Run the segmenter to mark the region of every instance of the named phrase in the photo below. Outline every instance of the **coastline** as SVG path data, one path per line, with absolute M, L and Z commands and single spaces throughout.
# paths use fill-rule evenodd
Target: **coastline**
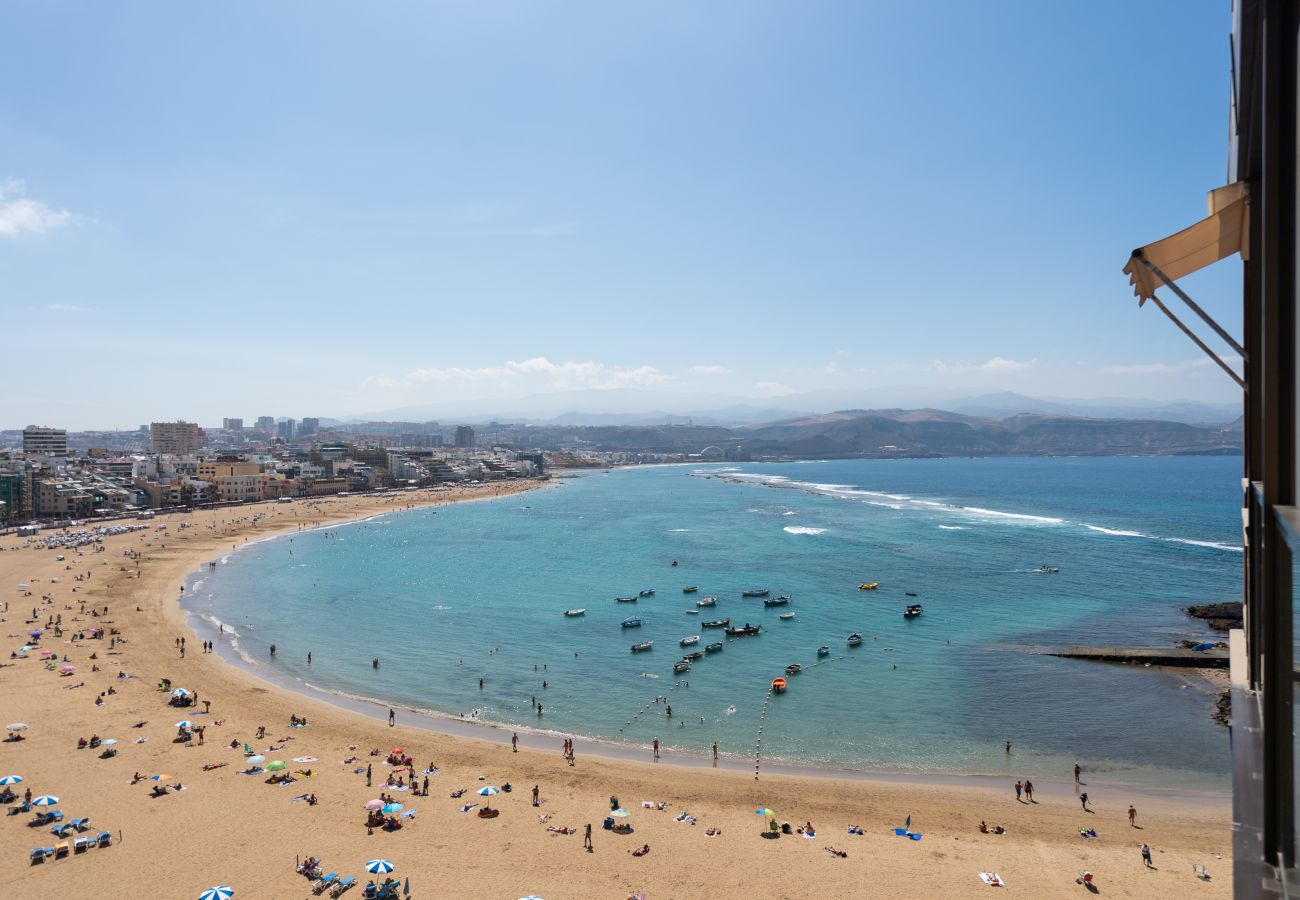
M 774 762 L 757 784 L 741 759 L 712 769 L 707 759 L 672 759 L 677 765 L 655 767 L 629 747 L 579 742 L 576 770 L 559 760 L 557 735 L 522 733 L 519 756 L 501 744 L 506 728 L 474 723 L 464 735 L 422 721 L 414 726 L 404 712 L 397 728 L 381 733 L 375 704 L 350 705 L 298 692 L 206 653 L 177 658 L 172 637 L 194 634 L 177 589 L 234 537 L 268 539 L 302 526 L 300 510 L 320 515 L 314 527 L 331 526 L 394 510 L 395 505 L 349 497 L 349 502 L 261 506 L 271 521 L 249 524 L 255 508 L 172 515 L 165 524 L 194 521 L 186 536 L 169 531 L 164 546 L 153 531 L 107 539 L 107 559 L 88 554 L 74 563 L 121 563 L 121 550 L 145 545 L 140 580 L 123 567 L 81 593 L 87 603 L 112 603 L 112 618 L 129 642 L 110 663 L 135 674 L 103 708 L 91 707 L 92 692 L 112 684 L 108 672 L 84 676 L 89 691 L 66 693 L 67 683 L 29 661 L 0 671 L 12 716 L 33 723 L 27 742 L 0 745 L 5 767 L 20 772 L 39 789 L 65 795 L 64 808 L 127 832 L 115 851 L 0 876 L 0 882 L 75 896 L 87 870 L 121 885 L 151 883 L 168 895 L 195 893 L 210 883 L 242 883 L 242 896 L 288 896 L 307 891 L 286 857 L 293 849 L 320 854 L 349 872 L 368 854 L 397 857 L 417 890 L 438 878 L 439 862 L 417 849 L 432 837 L 450 854 L 473 854 L 486 841 L 526 847 L 526 862 L 510 868 L 457 856 L 467 896 L 504 896 L 536 891 L 567 896 L 608 896 L 649 889 L 657 896 L 688 896 L 707 877 L 720 879 L 715 894 L 743 893 L 751 876 L 759 872 L 784 896 L 851 888 L 868 872 L 879 887 L 891 882 L 896 896 L 917 896 L 914 865 L 924 864 L 934 890 L 947 883 L 950 897 L 971 894 L 972 865 L 997 866 L 1010 881 L 1050 890 L 1079 853 L 1069 781 L 1039 777 L 1044 808 L 1005 809 L 1008 777 L 783 769 Z M 464 787 L 482 772 L 540 783 L 562 825 L 600 819 L 605 794 L 666 799 L 725 830 L 720 843 L 738 871 L 719 876 L 703 836 L 657 812 L 641 814 L 641 835 L 670 851 L 638 861 L 630 873 L 618 838 L 597 832 L 602 854 L 580 854 L 574 838 L 557 854 L 555 839 L 512 799 L 500 821 L 467 821 L 444 796 L 454 780 Z M 436 789 L 420 801 L 421 822 L 391 835 L 369 836 L 356 828 L 358 806 L 371 793 L 337 763 L 351 742 L 364 749 L 387 741 L 414 748 L 417 759 L 436 758 L 441 770 Z M 294 734 L 297 749 L 311 743 L 322 772 L 303 788 L 322 793 L 318 807 L 289 806 L 284 792 L 233 775 L 233 767 L 200 774 L 200 760 L 240 761 L 224 744 L 232 734 L 247 741 L 256 723 L 271 723 L 269 735 L 280 734 L 291 710 L 311 716 L 311 730 Z M 1108 818 L 1137 796 L 1146 816 L 1163 819 L 1158 838 L 1169 853 L 1198 862 L 1230 853 L 1228 797 L 1110 787 L 1096 783 Z M 825 821 L 829 840 L 844 845 L 842 819 L 863 822 L 874 834 L 849 845 L 854 858 L 833 862 L 787 840 L 780 849 L 756 837 L 753 805 L 777 806 L 785 816 Z M 213 700 L 212 722 L 225 718 L 217 736 L 200 751 L 168 743 L 170 710 L 151 686 L 165 675 Z M 48 583 L 62 568 L 48 549 L 0 552 L 0 574 L 56 594 L 43 616 L 72 601 L 66 582 Z M 924 821 L 928 840 L 944 840 L 949 862 L 894 860 L 900 844 L 877 834 L 905 808 Z M 188 828 L 203 846 L 177 871 L 145 876 L 142 862 L 175 828 Z M 184 778 L 187 792 L 154 802 L 130 784 L 129 771 L 151 769 Z M 123 738 L 119 761 L 101 761 L 74 749 L 77 735 L 94 730 Z M 1015 838 L 972 835 L 972 815 L 1007 822 Z M 1028 841 L 1061 864 L 1046 876 L 1041 863 L 1005 852 Z M 1099 852 L 1092 868 L 1100 872 L 1131 853 L 1131 842 Z M 128 720 L 151 719 L 147 745 L 131 746 Z M 394 499 L 423 506 L 465 498 L 423 493 Z M 3 617 L 7 635 L 20 636 L 20 598 Z M 238 846 L 281 846 L 269 859 L 237 855 Z M 84 658 L 102 642 L 69 642 L 63 651 Z M 1117 896 L 1155 896 L 1177 887 L 1151 887 Z M 244 514 L 218 532 L 215 522 L 232 513 Z

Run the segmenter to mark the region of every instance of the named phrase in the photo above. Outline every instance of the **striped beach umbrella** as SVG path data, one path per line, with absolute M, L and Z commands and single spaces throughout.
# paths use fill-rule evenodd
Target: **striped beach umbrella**
M 386 874 L 391 873 L 394 869 L 394 863 L 385 859 L 374 859 L 369 861 L 365 865 L 366 871 L 372 874 Z
M 184 729 L 189 730 L 194 728 L 195 723 L 189 720 L 181 720 L 183 721 L 176 722 L 175 725 L 178 729 Z
M 32 800 L 32 806 L 54 806 L 59 802 L 59 798 L 52 795 L 42 795 Z
M 199 896 L 199 900 L 229 900 L 234 893 L 234 889 L 229 886 L 213 886 L 202 892 Z
M 7 785 L 20 783 L 24 780 L 21 776 L 15 775 L 7 775 L 0 778 L 0 785 Z
M 176 688 L 170 692 L 170 696 L 177 698 L 181 698 L 189 696 L 191 692 L 189 690 L 182 688 Z
M 482 796 L 491 796 L 496 795 L 500 792 L 499 788 L 492 786 L 485 786 L 477 791 L 478 794 Z

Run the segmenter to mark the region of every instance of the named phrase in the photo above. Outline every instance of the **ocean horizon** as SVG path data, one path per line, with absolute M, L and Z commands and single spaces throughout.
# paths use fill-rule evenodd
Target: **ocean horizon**
M 1235 599 L 1239 588 L 1238 460 L 1229 456 L 849 461 L 652 467 L 591 472 L 501 500 L 405 511 L 249 544 L 193 578 L 184 605 L 210 630 L 223 623 L 222 646 L 263 677 L 354 700 L 370 700 L 477 721 L 643 747 L 657 737 L 667 749 L 703 755 L 715 740 L 724 755 L 752 758 L 761 733 L 762 760 L 796 766 L 945 774 L 1006 772 L 1005 740 L 1013 741 L 1015 770 L 1064 771 L 1077 759 L 1108 780 L 1155 787 L 1222 788 L 1229 782 L 1228 733 L 1210 720 L 1215 690 L 1199 676 L 1046 657 L 1034 649 L 1063 644 L 1165 645 L 1208 632 L 1182 612 L 1191 603 Z M 763 625 L 762 635 L 729 639 L 700 623 L 720 617 Z M 682 637 L 725 644 L 676 675 Z M 793 662 L 804 666 L 784 695 L 767 698 L 769 682 Z M 761 587 L 792 599 L 773 608 L 741 592 Z M 923 603 L 923 616 L 903 619 L 908 603 Z M 633 654 L 631 644 L 652 639 L 652 651 Z M 629 615 L 643 619 L 640 628 L 619 627 Z M 708 595 L 718 604 L 699 610 L 694 602 Z M 846 645 L 851 632 L 863 634 L 862 647 Z M 653 589 L 634 603 L 614 602 Z

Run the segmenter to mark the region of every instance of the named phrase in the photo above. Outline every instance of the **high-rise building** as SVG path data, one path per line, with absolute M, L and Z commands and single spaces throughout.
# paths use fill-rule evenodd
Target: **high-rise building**
M 28 426 L 23 433 L 23 449 L 24 453 L 60 456 L 67 455 L 67 433 L 65 429 L 59 429 L 42 426 Z
M 151 424 L 152 452 L 156 454 L 165 454 L 182 455 L 196 452 L 202 444 L 202 431 L 197 424 L 178 420 L 174 422 L 155 422 Z
M 454 442 L 456 448 L 471 448 L 475 447 L 475 433 L 472 427 L 465 425 L 461 425 L 456 428 Z
M 269 437 L 275 435 L 276 431 L 276 422 L 274 416 L 259 416 L 256 421 L 255 430 L 260 433 Z
M 242 432 L 244 425 L 242 418 L 223 418 L 223 422 L 222 426 L 223 430 L 230 431 Z
M 277 432 L 279 437 L 288 440 L 293 440 L 296 435 L 296 430 L 297 423 L 294 419 L 288 418 L 278 424 Z
M 304 417 L 301 421 L 298 431 L 298 435 L 305 435 L 314 434 L 319 430 L 320 420 L 318 417 Z

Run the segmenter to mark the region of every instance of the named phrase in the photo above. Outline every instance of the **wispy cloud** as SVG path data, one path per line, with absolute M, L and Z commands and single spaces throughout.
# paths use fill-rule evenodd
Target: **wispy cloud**
M 67 210 L 55 209 L 40 201 L 26 197 L 26 183 L 17 179 L 8 179 L 0 183 L 0 237 L 18 237 L 25 234 L 42 235 L 75 222 L 77 217 Z
M 977 364 L 960 364 L 948 363 L 942 360 L 935 360 L 930 366 L 931 370 L 944 374 L 966 374 L 970 373 L 989 374 L 1006 374 L 1023 372 L 1036 366 L 1038 362 L 1037 358 L 1026 361 L 1022 361 L 996 356 L 983 363 Z
M 371 376 L 363 380 L 363 387 L 389 389 L 414 388 L 430 385 L 489 388 L 508 392 L 521 388 L 537 392 L 588 389 L 645 388 L 671 381 L 674 377 L 661 372 L 653 366 L 621 367 L 593 361 L 581 362 L 553 362 L 544 357 L 536 357 L 521 361 L 507 361 L 501 365 L 476 368 L 449 367 L 445 368 L 432 367 L 413 370 L 399 377 Z
M 768 397 L 775 397 L 784 396 L 797 392 L 794 388 L 778 382 L 764 381 L 754 384 L 754 390 L 759 396 Z
M 728 374 L 732 371 L 725 366 L 713 364 L 699 364 L 691 366 L 690 371 L 695 374 L 708 375 L 723 375 Z
M 50 304 L 46 307 L 48 311 L 58 313 L 87 313 L 92 311 L 88 308 L 82 307 L 74 304 L 60 303 Z
M 1144 375 L 1175 374 L 1184 373 L 1213 366 L 1213 362 L 1207 356 L 1195 359 L 1169 363 L 1155 363 L 1112 365 L 1105 366 L 1100 369 L 1100 373 L 1104 375 Z

